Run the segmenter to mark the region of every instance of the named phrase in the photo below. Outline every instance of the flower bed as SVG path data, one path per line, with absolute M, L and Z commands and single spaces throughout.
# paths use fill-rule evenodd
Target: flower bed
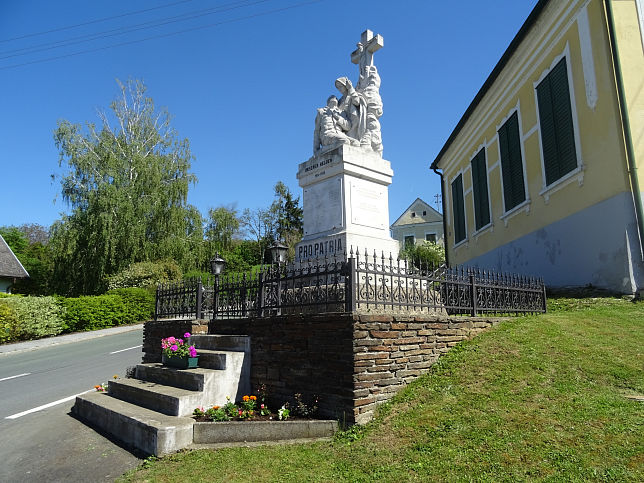
M 292 417 L 303 419 L 314 419 L 318 409 L 318 398 L 314 396 L 312 404 L 306 404 L 303 400 L 302 395 L 298 393 L 294 395 L 294 403 L 292 407 L 287 401 L 276 413 L 272 412 L 265 403 L 266 400 L 265 389 L 260 386 L 260 399 L 254 395 L 247 395 L 243 396 L 242 400 L 235 405 L 227 396 L 227 403 L 223 406 L 213 406 L 207 409 L 200 407 L 195 408 L 193 412 L 193 418 L 199 422 L 249 421 L 285 421 Z

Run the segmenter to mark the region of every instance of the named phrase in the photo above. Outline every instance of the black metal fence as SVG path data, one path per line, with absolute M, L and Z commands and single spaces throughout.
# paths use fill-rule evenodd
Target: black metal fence
M 537 313 L 546 311 L 546 295 L 543 279 L 461 267 L 435 267 L 389 257 L 349 252 L 348 256 L 320 259 L 297 264 L 264 266 L 257 270 L 240 274 L 226 274 L 205 283 L 198 279 L 158 286 L 156 302 L 156 318 L 235 318 L 300 313 L 349 312 L 392 312 L 466 314 L 475 316 L 482 313 Z

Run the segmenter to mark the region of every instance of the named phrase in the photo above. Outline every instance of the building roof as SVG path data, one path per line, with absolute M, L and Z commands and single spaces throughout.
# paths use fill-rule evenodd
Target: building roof
M 409 212 L 414 205 L 418 202 L 422 203 L 425 206 L 430 210 L 434 212 L 440 219 L 435 221 L 420 221 L 420 219 L 413 224 L 431 223 L 435 223 L 442 222 L 442 214 L 430 206 L 430 205 L 420 198 L 416 198 L 402 214 L 392 224 L 389 228 L 394 228 L 407 212 Z
M 456 138 L 480 102 L 506 65 L 531 28 L 536 22 L 539 16 L 545 7 L 551 0 L 539 0 L 526 20 L 494 68 L 450 135 L 445 144 L 430 166 L 430 169 L 436 169 L 439 161 Z
M 24 278 L 29 277 L 29 275 L 6 242 L 0 234 L 0 277 Z

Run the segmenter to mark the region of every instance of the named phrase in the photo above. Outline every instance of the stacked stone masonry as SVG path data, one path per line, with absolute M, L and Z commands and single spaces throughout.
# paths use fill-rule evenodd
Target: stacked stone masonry
M 318 315 L 290 315 L 261 318 L 214 320 L 210 322 L 208 334 L 250 335 L 251 341 L 251 388 L 254 393 L 263 383 L 266 387 L 270 403 L 274 408 L 293 398 L 295 393 L 301 393 L 306 400 L 318 395 L 320 416 L 332 418 L 348 424 L 369 422 L 377 406 L 391 398 L 401 388 L 428 370 L 440 356 L 461 341 L 472 337 L 502 320 L 498 318 L 474 317 L 457 317 L 440 315 L 411 316 L 329 313 Z M 147 323 L 144 335 L 144 362 L 160 361 L 160 338 L 185 332 L 202 333 L 206 330 L 205 321 L 177 320 Z

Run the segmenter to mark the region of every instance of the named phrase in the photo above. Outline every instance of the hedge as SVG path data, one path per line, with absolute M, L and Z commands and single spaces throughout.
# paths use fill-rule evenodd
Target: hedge
M 115 326 L 130 324 L 140 321 L 149 319 L 153 316 L 154 308 L 154 298 L 146 289 L 125 288 L 113 290 L 104 295 L 94 296 L 85 296 L 63 299 L 63 304 L 66 308 L 65 319 L 66 331 L 70 332 L 95 330 Z
M 74 298 L 50 297 L 31 297 L 13 296 L 0 299 L 0 343 L 34 339 L 56 335 L 65 332 L 87 331 L 134 323 L 151 319 L 154 314 L 155 298 L 148 290 L 137 288 L 115 289 L 102 296 L 85 296 Z
M 64 309 L 56 298 L 51 296 L 35 297 L 25 297 L 16 296 L 0 299 L 0 327 L 2 331 L 1 342 L 36 339 L 60 334 L 65 329 L 64 316 Z

